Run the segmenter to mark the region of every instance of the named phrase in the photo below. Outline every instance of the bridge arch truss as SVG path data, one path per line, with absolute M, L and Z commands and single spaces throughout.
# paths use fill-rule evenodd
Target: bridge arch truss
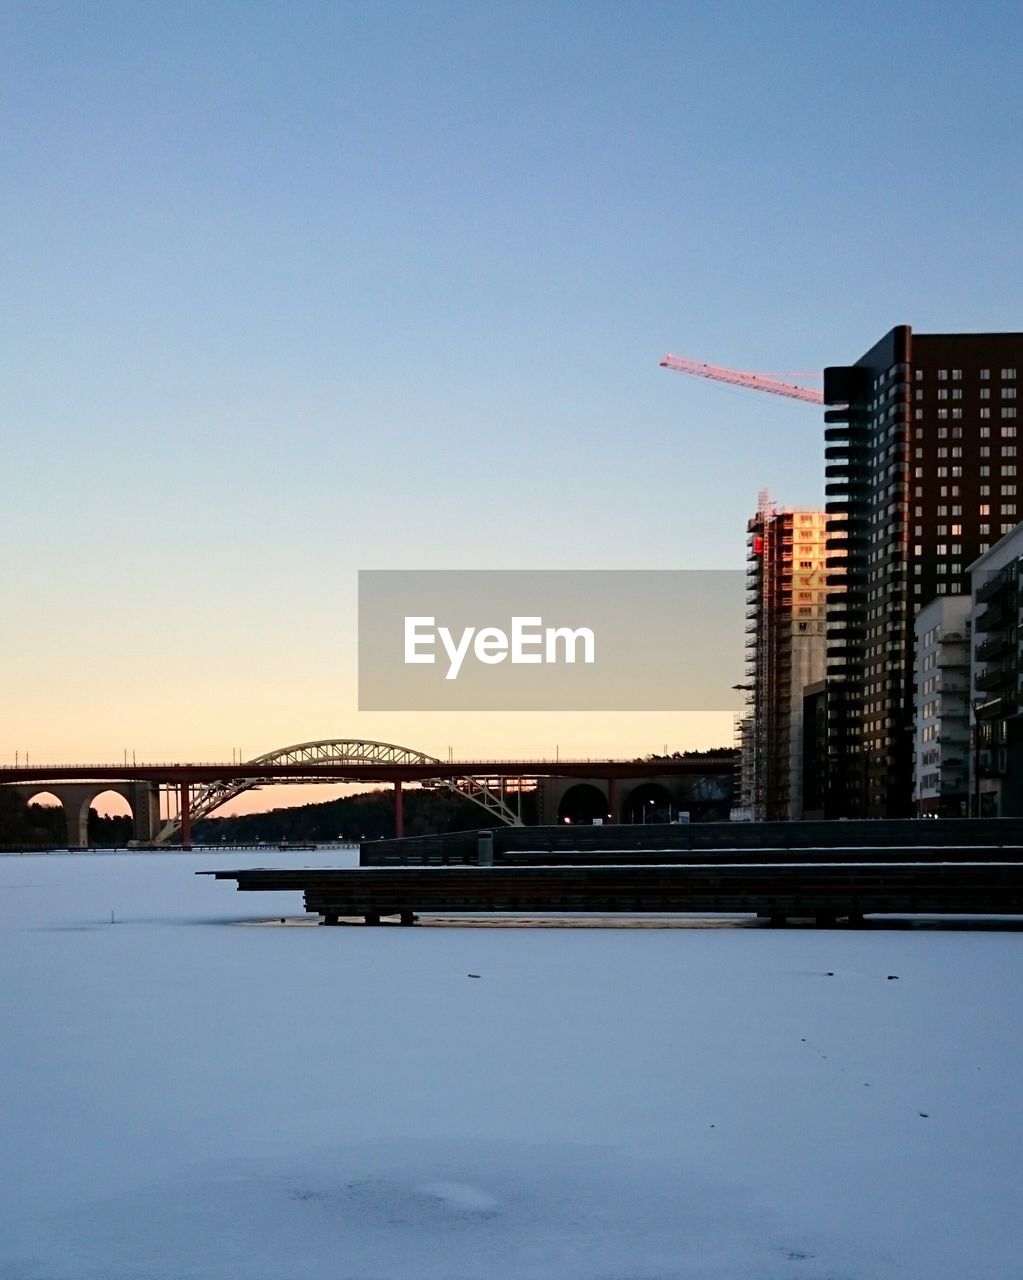
M 363 766 L 377 764 L 390 766 L 415 765 L 438 765 L 438 776 L 420 781 L 425 789 L 447 789 L 466 798 L 506 825 L 522 825 L 521 816 L 508 804 L 499 780 L 489 777 L 446 778 L 443 774 L 444 764 L 440 759 L 402 745 L 371 740 L 345 738 L 306 742 L 283 747 L 244 762 L 252 771 L 251 777 L 226 779 L 195 787 L 190 800 L 190 820 L 194 822 L 210 816 L 228 802 L 247 791 L 279 781 L 262 773 L 262 767 L 276 765 L 312 765 Z M 155 844 L 168 844 L 182 835 L 181 814 L 168 818 L 155 836 Z M 336 785 L 344 779 L 325 778 L 317 773 L 304 778 L 300 773 L 288 778 L 289 784 Z

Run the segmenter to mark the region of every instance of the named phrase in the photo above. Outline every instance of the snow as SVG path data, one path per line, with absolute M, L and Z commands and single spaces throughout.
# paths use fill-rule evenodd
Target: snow
M 301 915 L 299 894 L 248 894 L 192 872 L 246 862 L 217 854 L 0 856 L 0 1163 L 0 1279 L 127 1280 L 467 1277 L 586 1280 L 925 1280 L 998 1279 L 1021 1274 L 1019 1062 L 1023 1059 L 1023 1021 L 1018 994 L 1023 934 L 1009 929 L 772 930 L 753 927 L 578 929 L 250 927 L 253 922 Z M 350 865 L 348 854 L 272 851 L 273 866 Z

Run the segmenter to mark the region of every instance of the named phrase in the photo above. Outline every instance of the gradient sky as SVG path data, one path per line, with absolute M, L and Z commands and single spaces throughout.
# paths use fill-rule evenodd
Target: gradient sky
M 740 568 L 746 519 L 762 486 L 788 505 L 820 505 L 823 479 L 822 415 L 813 407 L 679 377 L 657 368 L 665 351 L 760 371 L 809 370 L 855 358 L 896 322 L 922 330 L 1020 329 L 1020 5 L 603 3 L 32 3 L 0 10 L 0 292 L 2 484 L 0 762 L 28 750 L 36 760 L 223 759 L 313 738 L 353 735 L 397 741 L 440 754 L 608 755 L 727 742 L 731 715 L 359 715 L 355 702 L 355 572 L 361 568 Z

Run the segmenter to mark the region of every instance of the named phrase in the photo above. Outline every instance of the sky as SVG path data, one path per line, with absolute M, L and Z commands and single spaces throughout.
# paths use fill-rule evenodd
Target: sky
M 666 351 L 752 371 L 810 370 L 855 359 L 897 322 L 921 331 L 1020 329 L 1020 20 L 1018 5 L 658 3 L 186 3 L 7 3 L 0 14 L 0 336 L 5 374 L 0 383 L 0 589 L 8 612 L 0 636 L 0 764 L 28 751 L 34 760 L 228 759 L 312 739 L 360 735 L 456 756 L 624 755 L 727 743 L 736 703 L 725 690 L 720 714 L 359 713 L 356 695 L 355 596 L 359 568 L 742 568 L 746 520 L 762 487 L 787 506 L 823 502 L 822 414 L 815 407 L 682 377 L 657 367 Z

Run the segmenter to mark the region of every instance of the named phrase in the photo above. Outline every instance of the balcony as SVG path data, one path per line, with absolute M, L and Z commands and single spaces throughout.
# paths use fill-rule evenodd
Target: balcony
M 983 662 L 993 660 L 1003 656 L 1015 650 L 1016 642 L 1011 636 L 1004 634 L 999 634 L 977 645 L 974 650 L 974 656 L 977 661 Z
M 1003 629 L 1009 626 L 1014 619 L 1013 615 L 1002 600 L 996 600 L 994 603 L 989 603 L 983 612 L 975 620 L 974 627 L 977 632 L 986 632 Z
M 1017 666 L 1015 661 L 990 665 L 975 678 L 975 687 L 981 691 L 987 691 L 1009 686 L 1014 686 L 1017 679 Z
M 1015 589 L 1017 582 L 1017 567 L 1015 563 L 996 573 L 976 590 L 976 603 L 986 602 L 1007 596 Z
M 1017 708 L 1017 701 L 1014 695 L 1005 694 L 989 700 L 975 707 L 976 718 L 980 720 L 1002 717 L 1014 714 Z

